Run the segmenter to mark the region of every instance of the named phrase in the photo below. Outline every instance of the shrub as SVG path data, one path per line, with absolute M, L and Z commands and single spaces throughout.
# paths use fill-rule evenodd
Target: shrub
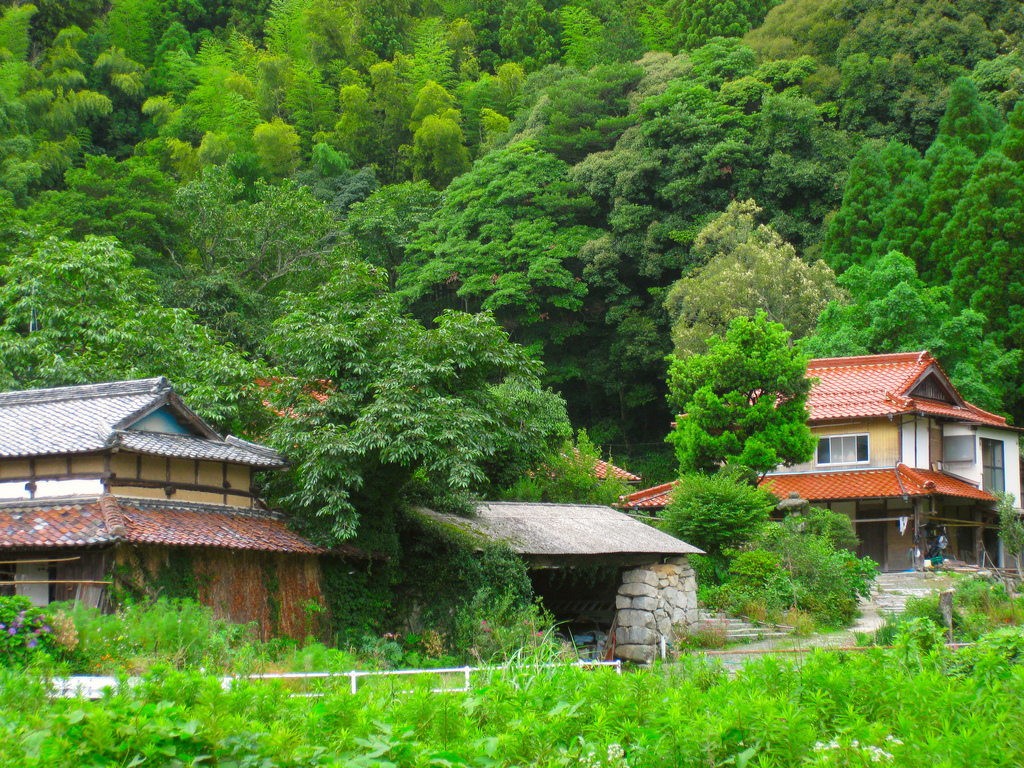
M 777 502 L 772 495 L 726 473 L 711 475 L 695 473 L 682 476 L 670 504 L 665 510 L 663 526 L 666 531 L 704 550 L 711 557 L 721 557 L 726 549 L 740 547 L 755 537 L 761 531 Z
M 0 597 L 0 666 L 21 666 L 46 657 L 54 657 L 61 651 L 52 631 L 53 620 L 51 611 L 33 606 L 29 598 L 22 596 Z
M 147 604 L 127 604 L 115 614 L 105 614 L 81 604 L 69 604 L 62 608 L 73 620 L 79 641 L 77 650 L 78 664 L 88 671 L 111 671 L 127 664 L 144 667 L 154 660 L 159 660 L 177 668 L 200 664 L 208 668 L 225 669 L 231 665 L 233 652 L 253 637 L 253 627 L 215 619 L 210 608 L 191 599 L 161 599 Z
M 791 516 L 781 523 L 770 523 L 764 526 L 760 535 L 750 548 L 736 555 L 730 567 L 726 581 L 718 592 L 704 593 L 729 610 L 780 620 L 782 611 L 787 608 L 805 611 L 817 623 L 826 626 L 846 626 L 856 614 L 858 599 L 868 595 L 878 568 L 870 559 L 860 559 L 845 549 L 837 549 L 833 542 L 833 533 L 842 526 L 833 527 L 827 515 L 815 515 L 810 525 L 807 516 Z
M 598 479 L 595 472 L 596 463 L 601 459 L 600 449 L 589 438 L 586 431 L 582 429 L 578 432 L 576 444 L 566 441 L 560 449 L 548 455 L 538 469 L 527 477 L 521 479 L 503 495 L 509 500 L 559 503 L 616 504 L 621 496 L 629 492 L 630 488 L 621 480 L 614 476 Z
M 721 587 L 725 602 L 735 610 L 759 620 L 770 620 L 779 618 L 784 608 L 793 604 L 794 591 L 792 583 L 781 563 L 777 553 L 761 549 L 740 552 L 730 565 L 728 581 Z

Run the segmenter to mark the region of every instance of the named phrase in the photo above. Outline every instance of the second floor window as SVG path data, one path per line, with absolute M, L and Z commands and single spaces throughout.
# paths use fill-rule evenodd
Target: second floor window
M 860 435 L 847 435 L 824 437 L 820 438 L 817 450 L 817 465 L 824 465 L 868 463 L 868 434 Z
M 990 492 L 1005 492 L 1005 478 L 1004 449 L 1003 442 L 999 440 L 980 438 L 983 472 L 982 476 L 983 490 Z

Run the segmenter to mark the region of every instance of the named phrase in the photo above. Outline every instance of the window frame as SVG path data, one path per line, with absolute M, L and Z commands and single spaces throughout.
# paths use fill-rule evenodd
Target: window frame
M 979 442 L 980 461 L 981 465 L 982 489 L 991 493 L 1005 493 L 1006 483 L 1006 454 L 1004 441 L 1000 439 L 980 437 Z M 989 458 L 987 447 L 994 448 L 998 445 L 998 464 L 995 463 L 997 453 L 993 450 L 991 454 L 992 464 L 987 463 Z M 997 487 L 994 481 L 998 475 L 999 487 Z M 990 477 L 994 482 L 989 482 Z
M 816 467 L 851 466 L 862 466 L 870 464 L 870 434 L 866 432 L 859 433 L 847 433 L 835 435 L 820 435 L 815 449 L 814 462 Z M 862 436 L 865 441 L 867 458 L 863 460 L 857 460 L 852 462 L 844 461 L 831 461 L 832 455 L 831 441 L 835 439 L 852 438 L 861 438 Z M 826 463 L 819 462 L 820 452 L 821 440 L 829 440 L 829 455 L 830 461 Z

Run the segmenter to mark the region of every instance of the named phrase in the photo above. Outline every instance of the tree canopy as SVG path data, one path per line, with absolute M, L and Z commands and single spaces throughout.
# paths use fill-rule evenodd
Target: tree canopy
M 737 465 L 763 475 L 781 465 L 791 465 L 811 459 L 816 442 L 807 426 L 806 401 L 812 382 L 805 377 L 807 358 L 789 344 L 789 334 L 780 323 L 771 322 L 762 310 L 752 318 L 739 317 L 732 321 L 724 337 L 710 339 L 706 353 L 672 357 L 669 370 L 670 403 L 679 411 L 677 425 L 668 439 L 675 444 L 681 472 L 713 472 L 724 466 Z

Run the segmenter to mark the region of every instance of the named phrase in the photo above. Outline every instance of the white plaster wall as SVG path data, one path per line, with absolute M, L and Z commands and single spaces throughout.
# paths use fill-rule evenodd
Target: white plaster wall
M 916 468 L 926 469 L 930 469 L 929 420 L 919 418 L 914 420 L 914 435 L 916 450 L 914 457 L 913 464 L 904 460 L 905 463 Z

